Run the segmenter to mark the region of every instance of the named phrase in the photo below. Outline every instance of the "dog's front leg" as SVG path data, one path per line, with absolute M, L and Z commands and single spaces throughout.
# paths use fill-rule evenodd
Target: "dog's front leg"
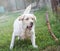
M 39 47 L 35 44 L 35 32 L 33 30 L 32 34 L 33 33 L 31 37 L 31 41 L 34 48 L 35 48 Z
M 14 44 L 15 36 L 13 31 L 12 38 L 10 46 L 10 50 L 13 48 Z

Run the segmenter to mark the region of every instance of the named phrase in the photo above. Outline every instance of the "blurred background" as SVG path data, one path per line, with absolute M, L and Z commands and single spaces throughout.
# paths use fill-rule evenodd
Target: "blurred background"
M 42 8 L 42 7 L 46 6 L 46 4 L 52 9 L 54 10 L 52 11 L 57 11 L 55 10 L 57 6 L 58 9 L 60 6 L 60 0 L 0 0 L 0 14 L 2 12 L 6 12 L 17 11 L 25 9 L 29 4 L 32 4 L 32 7 L 36 8 L 39 9 L 37 8 Z
M 49 6 L 50 9 L 52 9 L 53 8 L 54 11 L 56 5 L 59 6 L 60 3 L 59 0 L 0 0 L 0 13 L 2 13 L 2 12 L 13 12 L 13 11 L 19 11 L 25 9 L 30 4 L 32 4 L 33 9 L 39 9 L 42 8 L 46 6 L 46 3 Z M 57 4 L 55 5 L 55 4 Z

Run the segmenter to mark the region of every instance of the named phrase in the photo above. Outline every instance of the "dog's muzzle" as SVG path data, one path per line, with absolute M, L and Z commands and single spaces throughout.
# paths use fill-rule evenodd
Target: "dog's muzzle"
M 33 22 L 30 22 L 30 26 L 27 26 L 27 28 L 31 30 L 31 29 L 33 26 Z

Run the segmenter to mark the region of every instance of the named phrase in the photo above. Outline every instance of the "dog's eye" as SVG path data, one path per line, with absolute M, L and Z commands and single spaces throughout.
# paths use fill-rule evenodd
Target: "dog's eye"
M 28 20 L 29 20 L 29 18 L 25 19 Z
M 34 18 L 31 19 L 34 20 Z

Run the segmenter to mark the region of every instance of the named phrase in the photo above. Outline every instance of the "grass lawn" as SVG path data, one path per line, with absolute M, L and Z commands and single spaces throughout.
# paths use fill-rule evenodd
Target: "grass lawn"
M 37 19 L 36 26 L 36 31 L 35 29 L 36 33 L 36 43 L 38 46 L 38 48 L 36 49 L 32 47 L 30 40 L 21 41 L 23 40 L 18 41 L 16 37 L 15 44 L 15 45 L 12 51 L 43 51 L 44 48 L 45 50 L 45 48 L 50 46 L 54 46 L 54 47 L 59 45 L 59 43 L 57 43 L 53 40 L 48 31 L 48 29 L 46 23 L 45 10 L 42 9 L 42 10 L 37 11 L 33 14 L 35 14 Z M 8 13 L 10 14 L 6 14 L 2 16 L 0 16 L 0 51 L 9 51 L 9 48 L 12 35 L 13 27 L 13 23 L 16 18 L 21 14 L 17 13 Z M 60 31 L 59 33 L 60 29 L 60 25 L 55 23 L 56 20 L 55 15 L 54 17 L 50 11 L 49 13 L 49 17 L 52 29 L 52 30 L 55 34 L 58 39 L 60 40 Z

